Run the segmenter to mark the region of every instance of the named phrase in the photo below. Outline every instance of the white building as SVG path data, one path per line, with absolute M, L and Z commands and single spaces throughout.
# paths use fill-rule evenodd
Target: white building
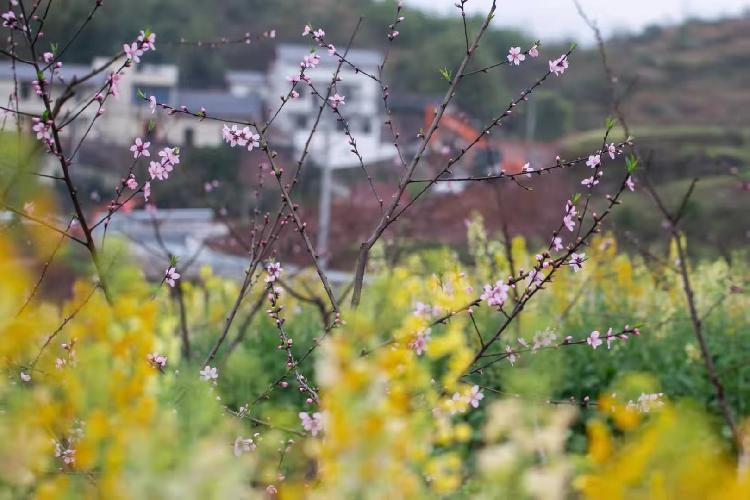
M 349 124 L 351 133 L 356 140 L 357 147 L 366 164 L 395 159 L 396 150 L 383 138 L 384 111 L 381 102 L 382 96 L 379 83 L 357 72 L 345 63 L 338 74 L 341 80 L 337 85 L 336 91 L 345 97 L 347 103 L 338 109 Z M 334 169 L 356 167 L 360 162 L 353 153 L 344 132 L 343 124 L 337 121 L 334 113 L 327 109 L 309 148 L 310 157 L 314 162 Z M 320 97 L 316 95 L 303 83 L 296 87 L 301 96 L 287 103 L 282 114 L 276 119 L 276 126 L 290 142 L 297 156 L 301 153 L 307 141 L 320 107 Z M 311 50 L 309 46 L 281 44 L 276 48 L 276 55 L 268 70 L 269 99 L 271 104 L 280 102 L 280 97 L 288 95 L 291 86 L 289 77 L 299 74 L 301 61 Z M 320 63 L 316 68 L 305 70 L 316 90 L 325 97 L 339 59 L 319 49 Z M 371 74 L 376 74 L 382 57 L 377 51 L 351 49 L 346 59 L 359 68 Z

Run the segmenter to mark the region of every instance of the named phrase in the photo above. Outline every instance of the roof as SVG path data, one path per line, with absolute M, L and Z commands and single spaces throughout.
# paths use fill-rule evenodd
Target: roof
M 346 59 L 354 65 L 364 67 L 374 67 L 380 65 L 382 61 L 382 55 L 377 51 L 365 49 L 350 49 L 347 55 Z M 311 50 L 311 46 L 292 44 L 279 44 L 277 47 L 277 58 L 282 61 L 297 64 L 302 60 L 304 56 L 310 54 Z M 325 57 L 321 57 L 321 65 L 332 64 L 337 64 L 338 60 L 324 53 Z
M 263 101 L 256 95 L 250 95 L 241 97 L 232 95 L 228 91 L 204 90 L 176 89 L 175 94 L 175 101 L 178 106 L 185 106 L 189 109 L 194 110 L 205 108 L 208 113 L 229 117 L 261 117 L 263 110 Z
M 75 76 L 81 77 L 89 74 L 92 70 L 91 65 L 73 64 L 64 64 L 60 70 L 56 71 L 56 76 L 66 81 L 70 81 Z M 15 70 L 16 76 L 20 82 L 30 82 L 37 79 L 37 75 L 35 70 L 32 66 L 22 63 L 17 63 Z M 9 60 L 0 62 L 0 79 L 7 80 L 13 79 L 13 67 Z M 101 83 L 105 77 L 101 74 L 89 81 Z
M 160 209 L 154 213 L 147 210 L 133 210 L 128 213 L 123 213 L 122 216 L 130 221 L 149 222 L 153 220 L 167 220 L 173 222 L 182 222 L 186 221 L 193 222 L 211 222 L 214 218 L 214 213 L 212 209 L 208 208 L 182 208 L 178 209 Z

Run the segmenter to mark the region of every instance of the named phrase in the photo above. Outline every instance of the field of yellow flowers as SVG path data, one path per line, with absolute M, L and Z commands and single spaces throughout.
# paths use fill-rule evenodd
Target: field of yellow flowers
M 111 304 L 96 284 L 82 277 L 63 304 L 28 299 L 39 275 L 20 265 L 29 247 L 6 235 L 0 244 L 0 364 L 0 489 L 2 498 L 567 498 L 750 498 L 747 456 L 722 423 L 692 335 L 678 277 L 656 261 L 619 252 L 614 239 L 602 235 L 590 246 L 584 271 L 559 273 L 547 292 L 529 303 L 519 322 L 503 334 L 503 349 L 494 362 L 479 371 L 468 369 L 485 333 L 501 322 L 498 312 L 478 302 L 466 310 L 484 284 L 510 271 L 507 248 L 487 236 L 479 218 L 469 226 L 470 254 L 460 259 L 449 250 L 423 251 L 394 266 L 376 252 L 371 262 L 375 276 L 359 309 L 344 312 L 336 327 L 326 329 L 328 312 L 311 298 L 322 292 L 312 274 L 302 273 L 283 282 L 276 299 L 286 336 L 280 349 L 279 328 L 263 289 L 248 297 L 230 337 L 208 367 L 202 361 L 215 342 L 238 286 L 203 269 L 199 279 L 180 283 L 180 292 L 145 281 L 116 242 L 109 245 Z M 741 423 L 750 397 L 750 372 L 744 350 L 750 340 L 750 302 L 743 288 L 749 276 L 745 268 L 718 261 L 701 263 L 691 270 L 710 345 L 733 412 Z M 516 266 L 531 268 L 535 254 L 521 238 L 513 240 L 511 255 Z M 46 255 L 57 239 L 40 232 L 29 236 L 38 255 Z M 596 341 L 591 332 L 621 331 L 626 324 L 639 333 Z
M 281 288 L 259 289 L 248 297 L 230 337 L 207 366 L 202 361 L 215 342 L 239 286 L 202 268 L 199 279 L 180 281 L 177 290 L 147 282 L 114 239 L 106 250 L 111 304 L 96 283 L 81 277 L 70 299 L 55 304 L 32 296 L 39 273 L 19 264 L 30 248 L 8 234 L 0 244 L 0 357 L 4 375 L 0 387 L 0 488 L 4 498 L 242 498 L 265 497 L 296 498 L 564 498 L 574 494 L 590 498 L 743 498 L 750 495 L 746 456 L 723 423 L 693 335 L 678 275 L 668 263 L 620 252 L 612 236 L 599 236 L 589 248 L 583 272 L 562 272 L 501 337 L 503 348 L 485 367 L 470 370 L 476 352 L 504 318 L 475 297 L 483 285 L 511 272 L 510 261 L 518 268 L 533 268 L 535 256 L 524 240 L 517 237 L 509 247 L 487 236 L 479 217 L 469 224 L 469 250 L 461 259 L 449 249 L 428 250 L 411 255 L 394 267 L 379 250 L 370 261 L 374 276 L 361 307 L 346 311 L 331 327 L 330 312 L 313 298 L 324 293 L 312 272 L 278 280 Z M 733 412 L 742 420 L 750 395 L 750 373 L 743 348 L 750 339 L 750 303 L 744 291 L 747 269 L 721 261 L 705 261 L 690 270 L 711 349 Z M 26 236 L 40 261 L 54 249 L 55 241 L 44 229 L 31 225 Z

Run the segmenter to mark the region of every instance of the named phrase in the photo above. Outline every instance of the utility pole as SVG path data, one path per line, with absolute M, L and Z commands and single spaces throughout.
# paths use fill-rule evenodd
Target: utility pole
M 317 242 L 317 250 L 319 266 L 326 271 L 328 261 L 329 247 L 328 249 L 330 227 L 331 211 L 332 183 L 331 148 L 331 135 L 333 132 L 330 127 L 324 127 L 325 146 L 323 154 L 323 161 L 321 165 L 321 180 L 319 204 L 319 226 Z
M 536 137 L 537 119 L 537 99 L 533 99 L 528 102 L 528 106 L 526 109 L 525 136 L 525 147 L 527 160 L 533 163 L 537 161 L 538 156 L 534 150 L 532 144 Z
M 537 112 L 536 99 L 532 99 L 527 103 L 527 107 L 525 127 L 525 139 L 527 143 L 533 142 L 536 134 Z

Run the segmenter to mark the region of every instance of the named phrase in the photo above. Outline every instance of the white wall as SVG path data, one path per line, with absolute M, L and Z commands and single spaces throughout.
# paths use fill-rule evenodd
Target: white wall
M 359 150 L 366 164 L 395 157 L 395 149 L 382 141 L 383 116 L 379 84 L 368 77 L 356 73 L 344 64 L 339 75 L 341 79 L 337 86 L 338 92 L 346 96 L 346 104 L 339 109 L 348 122 Z M 275 126 L 287 135 L 297 155 L 301 154 L 320 107 L 320 99 L 312 93 L 306 84 L 301 83 L 296 86 L 302 96 L 287 103 L 276 121 Z M 336 117 L 330 109 L 326 109 L 323 120 L 311 144 L 310 157 L 317 163 L 324 163 L 333 168 L 351 168 L 359 165 L 357 158 L 350 150 L 347 136 L 338 128 Z M 269 103 L 273 109 L 281 102 L 279 97 L 287 95 L 291 87 L 288 77 L 299 74 L 299 63 L 276 60 L 269 69 Z M 318 93 L 325 95 L 338 61 L 324 51 L 319 54 L 321 58 L 320 66 L 306 71 Z M 369 72 L 376 72 L 377 68 L 362 68 Z M 364 130 L 365 123 L 369 126 L 369 130 Z

